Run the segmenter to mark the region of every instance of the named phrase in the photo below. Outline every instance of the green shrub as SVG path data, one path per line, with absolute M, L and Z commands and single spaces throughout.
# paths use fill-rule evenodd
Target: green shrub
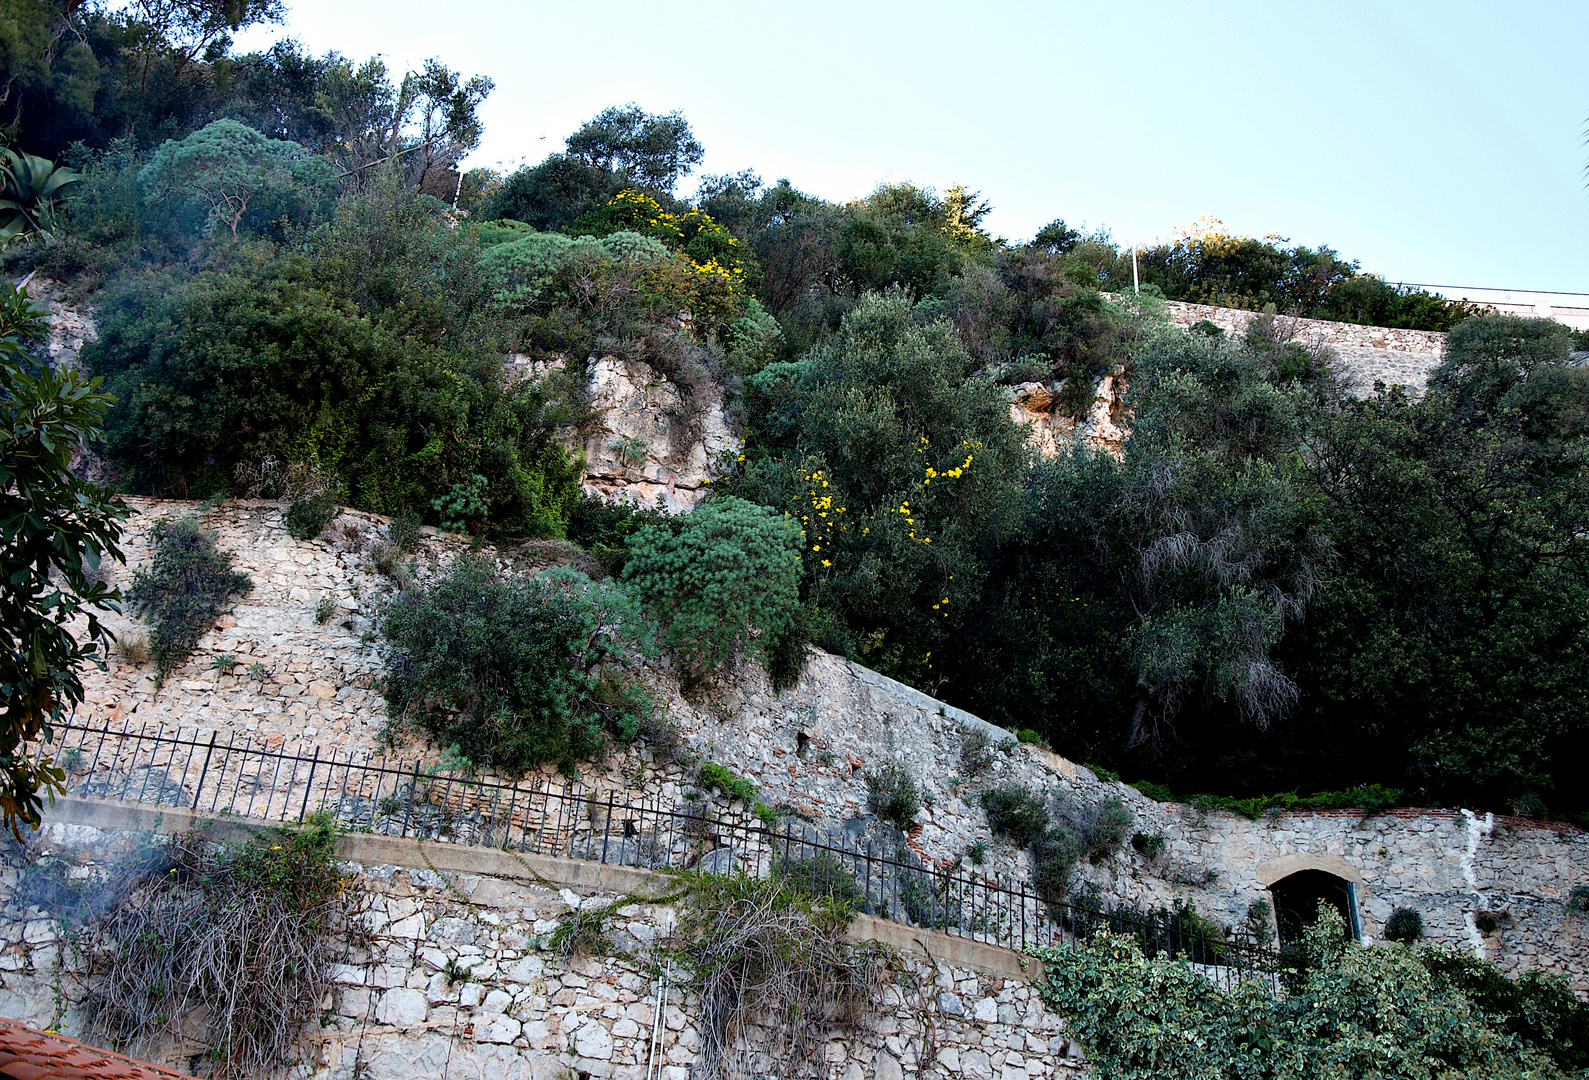
M 859 910 L 865 902 L 865 896 L 851 868 L 839 857 L 831 852 L 818 850 L 807 856 L 786 858 L 777 854 L 774 863 L 774 872 L 783 884 L 801 896 L 824 900 L 839 906 Z
M 1067 828 L 1060 826 L 1049 829 L 1031 843 L 1032 883 L 1039 896 L 1049 901 L 1059 901 L 1069 893 L 1073 880 L 1074 870 L 1083 852 L 1083 846 Z
M 1176 800 L 1170 788 L 1165 785 L 1152 781 L 1142 780 L 1129 785 L 1150 798 L 1160 802 L 1172 802 Z
M 1579 1000 L 1564 977 L 1534 969 L 1514 977 L 1488 961 L 1474 957 L 1469 953 L 1437 948 L 1423 948 L 1412 954 L 1437 982 L 1460 993 L 1492 1023 L 1527 1046 L 1536 1047 L 1547 1053 L 1564 1069 L 1583 1070 L 1589 1067 L 1589 1003 Z
M 986 731 L 979 728 L 967 728 L 962 731 L 960 753 L 962 767 L 968 777 L 975 778 L 981 776 L 991 768 L 994 758 L 994 747 L 992 738 Z
M 1397 907 L 1385 922 L 1384 935 L 1388 940 L 1410 945 L 1419 940 L 1423 934 L 1423 921 L 1420 913 L 1414 909 L 1405 907 Z
M 576 571 L 560 568 L 529 576 L 498 576 L 490 559 L 462 555 L 429 585 L 401 592 L 384 611 L 380 625 L 387 644 L 386 691 L 389 713 L 397 720 L 414 724 L 445 746 L 457 745 L 476 764 L 519 772 L 550 761 L 571 772 L 578 760 L 601 753 L 605 725 L 632 739 L 650 705 L 644 693 L 623 677 L 624 668 L 646 653 L 645 638 L 634 635 L 644 616 L 622 592 L 610 583 L 594 583 Z
M 1274 943 L 1276 933 L 1273 916 L 1273 908 L 1269 900 L 1259 899 L 1252 902 L 1248 907 L 1244 922 L 1245 931 L 1257 944 L 1269 946 Z
M 1007 783 L 985 790 L 981 796 L 981 803 L 986 813 L 989 825 L 995 834 L 1023 848 L 1038 839 L 1050 825 L 1050 814 L 1040 795 L 1019 783 Z
M 868 790 L 868 808 L 882 820 L 889 822 L 903 830 L 909 828 L 921 807 L 917 785 L 908 771 L 899 763 L 888 763 L 878 770 L 866 774 L 865 779 Z
M 1452 980 L 1432 974 L 1421 960 L 1435 949 L 1415 952 L 1347 944 L 1340 915 L 1326 906 L 1305 939 L 1306 966 L 1286 992 L 1277 991 L 1261 980 L 1250 980 L 1227 992 L 1183 962 L 1164 956 L 1148 958 L 1134 940 L 1106 932 L 1081 942 L 1037 951 L 1045 966 L 1045 982 L 1038 989 L 1046 1005 L 1065 1016 L 1099 1073 L 1121 1080 L 1196 1080 L 1219 1077 L 1283 1080 L 1318 1077 L 1377 1077 L 1416 1080 L 1463 1076 L 1525 1080 L 1566 1080 L 1566 1049 L 1549 1038 L 1561 1029 L 1524 1031 L 1514 1025 L 1525 1015 L 1495 1010 Z
M 611 503 L 588 494 L 582 494 L 570 516 L 567 528 L 567 539 L 585 548 L 602 566 L 605 571 L 614 576 L 621 576 L 629 557 L 628 538 L 647 525 L 664 522 L 667 516 L 655 509 L 642 507 L 629 503 Z
M 611 954 L 614 950 L 609 927 L 619 903 L 603 907 L 581 907 L 563 917 L 548 938 L 548 948 L 557 956 L 568 959 Z
M 763 508 L 736 498 L 715 498 L 690 513 L 672 521 L 644 526 L 629 539 L 630 557 L 624 572 L 625 583 L 661 622 L 661 639 L 677 659 L 688 681 L 699 681 L 755 652 L 789 628 L 798 600 L 800 534 L 794 523 Z
M 1128 830 L 1134 819 L 1130 811 L 1119 797 L 1110 795 L 1096 806 L 1088 808 L 1075 822 L 1083 848 L 1090 862 L 1100 864 L 1119 851 L 1125 842 Z
M 1576 914 L 1589 914 L 1589 885 L 1578 885 L 1573 888 L 1570 893 L 1565 905 L 1569 913 Z
M 455 483 L 446 493 L 431 501 L 441 527 L 449 531 L 461 533 L 479 532 L 488 518 L 489 508 L 486 499 L 488 480 L 480 474 L 474 474 L 465 482 Z
M 336 610 L 336 604 L 334 598 L 329 592 L 321 595 L 316 604 L 314 615 L 315 622 L 322 625 L 330 620 Z
M 755 799 L 757 791 L 756 786 L 748 780 L 736 776 L 725 767 L 716 763 L 708 762 L 701 765 L 696 783 L 704 790 L 715 788 L 730 798 L 751 802 Z
M 249 593 L 253 585 L 248 575 L 232 570 L 233 554 L 216 549 L 216 533 L 203 529 L 195 517 L 162 520 L 151 529 L 154 550 L 149 568 L 138 570 L 127 595 L 132 609 L 150 623 L 149 644 L 161 678 L 182 664 L 193 651 L 200 637 L 211 628 L 232 595 Z
M 272 139 L 235 120 L 221 118 L 180 140 L 167 140 L 156 149 L 138 175 L 146 204 L 164 212 L 160 215 L 186 239 L 217 231 L 228 231 L 234 240 L 243 232 L 271 230 L 288 218 L 304 219 L 335 190 L 334 170 L 326 159 L 312 155 L 298 143 Z
M 465 500 L 465 511 L 485 506 L 489 525 L 515 536 L 558 536 L 578 495 L 579 470 L 556 439 L 569 410 L 555 378 L 504 380 L 501 353 L 511 330 L 492 298 L 492 283 L 467 231 L 454 228 L 429 197 L 373 176 L 370 187 L 338 203 L 332 221 L 279 246 L 265 241 L 224 245 L 204 256 L 153 269 L 140 260 L 96 298 L 101 335 L 83 351 L 84 363 L 103 375 L 120 400 L 107 418 L 108 452 L 136 491 L 190 497 L 231 487 L 238 464 L 270 457 L 295 462 L 314 459 L 341 480 L 349 506 L 390 516 L 419 514 L 436 524 L 437 501 L 452 499 L 458 486 L 480 497 Z M 476 475 L 487 478 L 484 493 L 473 487 Z
M 1156 858 L 1163 850 L 1166 845 L 1165 837 L 1159 834 L 1148 834 L 1137 832 L 1131 836 L 1131 844 L 1134 850 L 1150 859 Z
M 325 528 L 341 512 L 334 493 L 329 491 L 298 499 L 291 503 L 284 516 L 284 521 L 290 535 L 297 540 L 305 541 L 317 538 Z
M 1023 728 L 1015 732 L 1017 739 L 1021 744 L 1036 745 L 1047 748 L 1047 744 L 1036 730 L 1028 728 Z

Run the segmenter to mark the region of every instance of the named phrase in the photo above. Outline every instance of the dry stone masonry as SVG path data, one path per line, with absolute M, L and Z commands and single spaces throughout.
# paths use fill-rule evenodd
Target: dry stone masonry
M 1423 392 L 1429 372 L 1441 362 L 1446 336 L 1443 332 L 1380 327 L 1313 319 L 1282 317 L 1281 328 L 1306 345 L 1329 347 L 1336 355 L 1337 367 L 1353 394 L 1372 395 L 1375 381 L 1404 386 L 1414 393 Z M 1185 329 L 1200 321 L 1210 322 L 1232 336 L 1241 336 L 1258 313 L 1175 301 L 1164 302 L 1171 324 Z
M 382 865 L 352 865 L 369 892 L 370 946 L 347 954 L 319 1022 L 304 1032 L 309 1068 L 283 1072 L 332 1080 L 403 1080 L 446 1077 L 510 1080 L 569 1078 L 688 1080 L 700 1044 L 699 1005 L 683 973 L 658 952 L 676 922 L 676 909 L 607 890 L 561 886 L 528 869 L 521 879 Z M 903 952 L 894 957 L 879 1015 L 855 1029 L 838 1028 L 823 1050 L 820 1073 L 836 1080 L 899 1080 L 910 1075 L 998 1080 L 1033 1080 L 1077 1074 L 1083 1067 L 1081 1047 L 1066 1037 L 1063 1020 L 1045 1009 L 1028 979 L 953 966 Z M 70 928 L 45 907 L 23 906 L 17 890 L 25 874 L 44 872 L 51 861 L 65 861 L 77 878 L 102 873 L 149 841 L 147 834 L 51 824 L 33 840 L 33 869 L 13 851 L 0 882 L 0 1014 L 76 1036 L 87 1035 Z M 612 954 L 565 958 L 549 942 L 560 921 L 576 911 L 607 910 Z M 156 1062 L 184 1070 L 208 1049 L 201 1043 L 172 1041 L 144 1054 Z M 672 974 L 665 1002 L 661 994 L 664 972 Z
M 1259 821 L 1157 801 L 1037 747 L 1019 745 L 1002 730 L 847 660 L 813 651 L 807 670 L 794 689 L 775 695 L 760 667 L 749 665 L 707 695 L 687 699 L 665 666 L 642 672 L 656 700 L 701 760 L 716 762 L 756 784 L 758 802 L 796 824 L 845 840 L 903 844 L 928 865 L 969 867 L 968 854 L 978 840 L 989 842 L 987 861 L 975 872 L 1024 881 L 1028 856 L 991 836 L 978 797 L 992 783 L 1019 782 L 1040 791 L 1059 809 L 1096 806 L 1112 795 L 1133 814 L 1132 831 L 1165 840 L 1152 855 L 1128 845 L 1101 864 L 1081 866 L 1082 880 L 1106 900 L 1150 906 L 1187 898 L 1224 926 L 1239 926 L 1276 881 L 1297 870 L 1320 869 L 1352 884 L 1364 936 L 1375 939 L 1395 906 L 1420 910 L 1431 942 L 1480 951 L 1509 969 L 1545 968 L 1566 974 L 1580 990 L 1589 990 L 1589 919 L 1567 910 L 1571 889 L 1589 882 L 1589 836 L 1573 827 L 1504 817 L 1477 831 L 1462 813 L 1442 811 L 1272 813 Z M 385 522 L 347 511 L 315 541 L 288 538 L 276 504 L 227 504 L 205 518 L 255 579 L 255 590 L 201 640 L 197 654 L 158 690 L 150 668 L 117 655 L 103 673 L 89 673 L 79 723 L 120 723 L 192 737 L 246 738 L 308 755 L 315 748 L 383 754 L 379 645 L 369 630 L 390 584 L 375 568 L 370 551 Z M 581 779 L 592 798 L 643 798 L 665 809 L 706 808 L 729 822 L 753 822 L 752 807 L 698 786 L 695 765 L 659 760 L 643 745 L 616 750 Z M 890 763 L 902 767 L 919 785 L 923 807 L 903 835 L 868 812 L 866 775 Z M 126 549 L 131 568 L 147 560 L 148 525 L 162 515 L 194 511 L 194 505 L 137 500 Z M 422 577 L 467 545 L 462 538 L 429 532 L 416 559 Z M 1001 745 L 985 774 L 972 776 L 961 751 L 968 732 L 978 731 Z M 555 546 L 495 552 L 500 561 L 526 568 L 573 555 Z M 395 750 L 401 761 L 438 760 L 438 749 L 411 741 Z M 314 619 L 321 596 L 330 596 L 338 614 L 322 625 Z M 229 676 L 212 665 L 221 653 L 239 661 Z M 117 621 L 118 633 L 136 634 L 137 622 Z M 262 680 L 246 673 L 256 663 L 268 673 Z

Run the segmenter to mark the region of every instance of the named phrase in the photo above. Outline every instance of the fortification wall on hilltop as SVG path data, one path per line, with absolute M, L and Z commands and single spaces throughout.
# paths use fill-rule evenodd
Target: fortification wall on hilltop
M 992 784 L 1018 782 L 1040 790 L 1057 804 L 1085 807 L 1118 796 L 1135 817 L 1130 830 L 1164 837 L 1164 851 L 1152 856 L 1128 845 L 1098 865 L 1082 864 L 1078 873 L 1105 899 L 1153 906 L 1184 897 L 1226 926 L 1239 926 L 1277 877 L 1297 869 L 1323 869 L 1353 883 L 1364 935 L 1376 939 L 1395 906 L 1420 910 L 1431 942 L 1480 951 L 1505 967 L 1554 969 L 1589 991 L 1589 920 L 1566 910 L 1570 889 L 1589 882 L 1589 837 L 1577 829 L 1512 819 L 1485 822 L 1451 811 L 1275 814 L 1257 821 L 1153 800 L 1061 757 L 1008 740 L 984 775 L 971 777 L 960 752 L 968 729 L 1002 737 L 999 729 L 842 658 L 813 651 L 808 668 L 794 689 L 775 695 L 760 667 L 750 665 L 705 697 L 686 698 L 664 666 L 641 673 L 655 699 L 698 754 L 757 784 L 761 801 L 835 837 L 889 839 L 894 835 L 868 811 L 866 774 L 892 762 L 914 777 L 924 805 L 902 842 L 937 866 L 964 860 L 975 841 L 992 839 L 978 798 Z M 275 504 L 228 504 L 206 518 L 255 579 L 256 589 L 200 641 L 198 652 L 157 691 L 150 670 L 115 656 L 106 671 L 85 676 L 88 696 L 76 720 L 227 740 L 235 737 L 307 754 L 315 748 L 382 756 L 379 644 L 366 632 L 390 584 L 373 566 L 383 520 L 347 511 L 317 541 L 292 541 Z M 580 783 L 593 798 L 642 796 L 664 810 L 700 805 L 693 767 L 664 761 L 641 746 L 616 749 L 602 766 L 585 771 Z M 194 505 L 134 499 L 137 509 L 125 548 L 133 568 L 147 560 L 148 525 L 163 514 L 193 511 Z M 1024 881 L 1029 869 L 1025 852 L 993 841 L 981 872 Z M 422 578 L 467 544 L 462 537 L 429 533 L 418 556 Z M 557 555 L 543 548 L 494 553 L 505 564 L 533 566 Z M 394 752 L 399 761 L 437 760 L 437 749 L 412 741 Z M 338 615 L 322 625 L 314 620 L 321 596 L 329 596 Z M 211 667 L 217 653 L 232 653 L 239 665 L 230 676 Z M 750 808 L 736 803 L 720 812 L 748 821 Z M 81 762 L 68 783 L 82 785 L 92 763 Z M 254 662 L 269 673 L 262 681 L 245 673 Z

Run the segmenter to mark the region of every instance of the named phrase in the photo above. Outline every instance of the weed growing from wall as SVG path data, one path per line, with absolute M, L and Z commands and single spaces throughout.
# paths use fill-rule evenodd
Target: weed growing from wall
M 334 855 L 335 831 L 329 822 L 317 822 L 299 831 L 273 830 L 233 846 L 219 847 L 192 833 L 171 840 L 168 867 L 124 894 L 123 901 L 88 934 L 82 947 L 89 979 L 83 1006 L 93 1030 L 135 1053 L 161 1037 L 176 1036 L 196 1016 L 204 1017 L 217 1075 L 265 1077 L 293 1059 L 304 1025 L 315 1017 L 331 984 L 331 965 L 344 957 L 357 928 L 364 895 L 358 878 L 342 874 Z
M 697 782 L 703 790 L 717 789 L 729 798 L 752 802 L 756 798 L 757 789 L 751 781 L 736 776 L 721 764 L 707 762 L 700 767 Z
M 284 521 L 289 533 L 295 540 L 306 541 L 316 539 L 340 512 L 334 492 L 323 491 L 313 495 L 298 499 L 291 503 L 284 515 Z
M 1050 824 L 1050 815 L 1040 796 L 1020 783 L 1006 783 L 982 792 L 981 801 L 990 827 L 996 835 L 1020 847 L 1028 846 L 1041 836 Z
M 127 595 L 133 610 L 150 622 L 149 644 L 161 679 L 190 656 L 202 634 L 212 627 L 232 595 L 244 595 L 253 589 L 250 577 L 232 569 L 234 556 L 217 548 L 215 532 L 203 528 L 195 517 L 162 520 L 152 528 L 153 550 L 151 566 L 136 573 Z
M 692 1074 L 700 1080 L 733 1080 L 754 1075 L 794 1076 L 819 1054 L 837 1026 L 853 1026 L 876 1015 L 892 953 L 879 943 L 850 943 L 844 937 L 855 908 L 831 897 L 814 898 L 795 886 L 794 878 L 781 876 L 765 879 L 742 877 L 698 877 L 683 902 L 671 953 L 692 972 L 700 1001 L 700 1046 Z M 764 1060 L 745 1049 L 743 1037 L 753 1021 L 768 1024 L 771 1038 Z
M 889 822 L 903 830 L 908 830 L 921 807 L 919 792 L 913 777 L 901 764 L 889 763 L 878 770 L 866 774 L 865 779 L 868 790 L 868 808 L 882 820 Z

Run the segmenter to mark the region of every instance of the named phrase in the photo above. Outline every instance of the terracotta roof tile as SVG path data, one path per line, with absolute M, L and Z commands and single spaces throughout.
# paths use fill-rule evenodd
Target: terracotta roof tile
M 13 1080 L 171 1080 L 180 1074 L 82 1043 L 58 1034 L 36 1030 L 11 1020 L 0 1018 L 0 1076 Z

